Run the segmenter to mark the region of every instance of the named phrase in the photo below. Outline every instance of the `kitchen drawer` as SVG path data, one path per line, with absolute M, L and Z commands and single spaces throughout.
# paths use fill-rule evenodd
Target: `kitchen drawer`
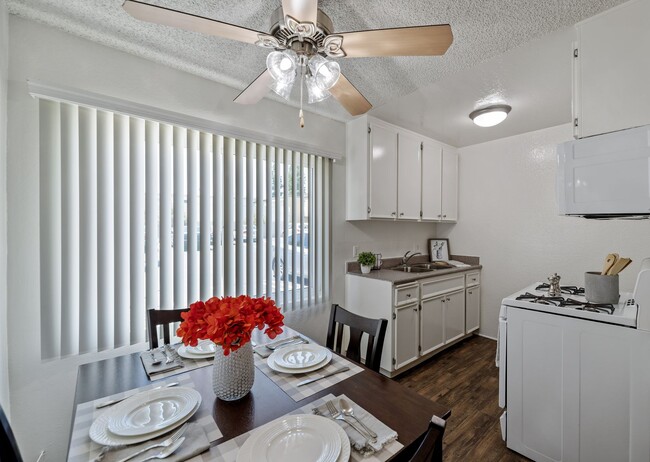
M 402 286 L 398 286 L 395 288 L 394 303 L 395 306 L 400 306 L 406 304 L 412 303 L 418 301 L 419 293 L 419 285 L 416 283 Z
M 462 275 L 456 275 L 449 277 L 430 279 L 425 280 L 421 282 L 421 295 L 422 299 L 457 290 L 464 289 L 465 285 L 465 276 L 461 274 Z
M 472 272 L 466 274 L 466 287 L 470 287 L 475 286 L 480 284 L 480 272 Z

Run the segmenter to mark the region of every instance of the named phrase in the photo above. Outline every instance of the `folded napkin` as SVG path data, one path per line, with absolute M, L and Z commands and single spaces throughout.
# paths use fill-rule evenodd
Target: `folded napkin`
M 154 350 L 154 355 L 157 360 L 163 359 L 161 363 L 157 365 L 153 365 L 154 361 L 151 356 L 151 352 L 147 351 L 140 353 L 140 358 L 143 364 L 145 371 L 150 379 L 157 374 L 181 368 L 185 366 L 174 350 L 172 354 L 169 350 L 168 353 L 175 361 L 165 364 L 165 359 L 162 352 L 158 350 Z
M 210 443 L 206 434 L 201 425 L 197 423 L 190 423 L 183 435 L 185 439 L 181 446 L 171 455 L 164 460 L 171 462 L 182 462 L 204 452 L 209 449 Z M 121 446 L 117 448 L 113 449 L 109 447 L 104 448 L 100 454 L 95 460 L 97 462 L 116 462 L 149 446 L 163 441 L 169 437 L 175 430 L 157 438 L 135 445 Z M 159 447 L 147 451 L 133 458 L 128 462 L 140 462 L 164 449 Z
M 263 358 L 267 358 L 275 351 L 268 348 L 267 346 L 271 346 L 280 344 L 284 342 L 287 342 L 291 340 L 296 340 L 301 339 L 305 343 L 310 343 L 307 339 L 299 335 L 294 335 L 296 336 L 289 337 L 264 344 L 261 344 L 254 347 L 254 352 Z M 294 345 L 298 343 L 293 343 L 289 345 Z
M 353 408 L 355 417 L 360 420 L 369 428 L 377 434 L 377 441 L 373 442 L 369 441 L 366 436 L 363 436 L 347 423 L 340 420 L 335 420 L 344 430 L 349 438 L 353 449 L 365 456 L 379 451 L 387 444 L 397 439 L 397 433 L 354 402 L 345 395 L 341 395 L 332 401 L 340 411 L 341 407 L 338 400 L 341 398 L 345 399 Z M 330 414 L 325 404 L 311 410 L 315 414 L 330 417 Z M 345 417 L 356 425 L 361 426 L 351 417 Z

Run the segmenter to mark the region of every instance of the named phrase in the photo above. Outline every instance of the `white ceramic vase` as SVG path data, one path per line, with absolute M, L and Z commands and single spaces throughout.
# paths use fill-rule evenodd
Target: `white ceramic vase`
M 254 382 L 255 373 L 253 353 L 253 349 L 250 341 L 236 351 L 231 351 L 229 355 L 225 356 L 221 347 L 217 345 L 217 350 L 215 354 L 213 368 L 213 389 L 217 397 L 225 401 L 234 401 L 242 398 L 250 392 Z
M 361 271 L 363 274 L 367 274 L 370 273 L 372 266 L 368 265 L 360 265 L 361 267 Z

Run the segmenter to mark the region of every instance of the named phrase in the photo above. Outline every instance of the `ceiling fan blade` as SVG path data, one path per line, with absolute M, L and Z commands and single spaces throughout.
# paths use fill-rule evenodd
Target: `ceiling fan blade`
M 248 43 L 255 44 L 263 37 L 269 34 L 203 17 L 134 0 L 126 0 L 122 7 L 131 15 L 137 19 L 149 22 L 173 27 L 189 31 L 196 32 L 230 39 Z
M 371 103 L 365 98 L 343 74 L 340 74 L 339 78 L 336 84 L 329 90 L 332 95 L 351 115 L 355 116 L 363 114 L 369 111 L 372 107 Z
M 246 104 L 248 105 L 257 103 L 260 100 L 269 92 L 269 86 L 272 81 L 272 77 L 268 70 L 266 70 L 258 76 L 253 82 L 236 97 L 233 101 L 240 104 Z
M 317 18 L 318 0 L 282 0 L 282 5 L 284 16 L 290 16 L 299 22 L 303 23 L 307 22 L 316 25 L 317 23 Z
M 362 31 L 334 34 L 336 36 L 342 36 L 342 48 L 347 57 L 370 57 L 393 56 L 433 56 L 442 55 L 447 51 L 453 40 L 452 28 L 448 25 L 436 25 Z

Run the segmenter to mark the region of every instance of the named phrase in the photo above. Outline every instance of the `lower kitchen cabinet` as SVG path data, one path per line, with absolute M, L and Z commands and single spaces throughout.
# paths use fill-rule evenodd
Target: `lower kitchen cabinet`
M 466 288 L 465 303 L 465 332 L 470 333 L 479 329 L 480 325 L 480 286 Z
M 419 355 L 418 343 L 419 319 L 418 310 L 419 312 L 418 303 L 408 305 L 395 307 L 393 324 L 395 353 L 394 354 L 394 367 L 397 369 L 417 359 Z
M 446 295 L 444 301 L 444 330 L 445 344 L 452 342 L 464 336 L 465 334 L 465 289 L 452 293 Z
M 428 275 L 416 281 L 396 286 L 390 281 L 353 274 L 346 275 L 346 289 L 345 308 L 359 315 L 371 318 L 383 318 L 389 320 L 382 354 L 380 372 L 390 377 L 407 370 L 450 345 L 462 339 L 478 327 L 480 303 L 480 289 L 476 286 L 468 287 L 467 284 L 478 284 L 480 272 L 475 269 L 433 277 Z M 468 331 L 467 319 L 476 322 L 476 327 Z

